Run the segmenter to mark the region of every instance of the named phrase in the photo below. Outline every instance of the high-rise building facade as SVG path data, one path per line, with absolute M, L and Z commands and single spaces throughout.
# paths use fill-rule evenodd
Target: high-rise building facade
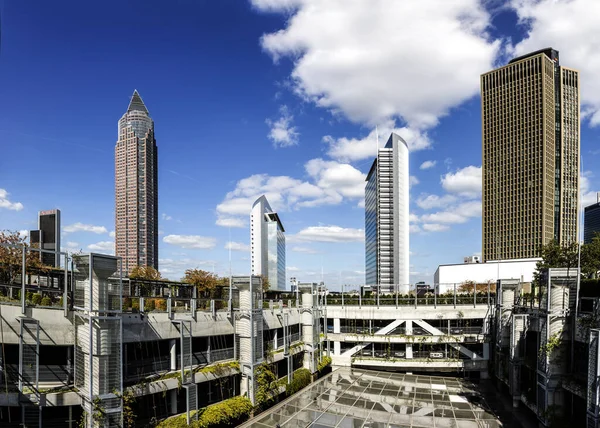
M 255 201 L 252 207 L 250 219 L 251 235 L 251 262 L 253 275 L 260 275 L 268 280 L 270 289 L 275 290 L 286 290 L 285 236 L 284 234 L 285 230 L 277 213 L 273 211 L 264 195 Z
M 31 245 L 34 245 L 43 250 L 53 251 L 56 253 L 40 253 L 40 259 L 44 265 L 58 267 L 60 266 L 60 257 L 61 243 L 60 236 L 61 232 L 60 225 L 60 210 L 54 209 L 52 210 L 40 211 L 38 215 L 38 230 L 31 230 L 29 236 Z
M 482 200 L 482 256 L 484 261 L 540 257 L 542 246 L 554 240 L 564 246 L 577 241 L 577 228 L 580 138 L 580 116 L 579 72 L 559 65 L 559 52 L 549 47 L 514 59 L 508 65 L 481 75 L 482 135 L 482 173 L 483 177 Z
M 157 165 L 157 149 L 154 131 L 154 123 L 137 90 L 134 92 L 127 110 L 118 123 L 118 139 L 115 149 L 115 233 L 116 255 L 122 257 L 124 273 L 128 273 L 136 266 L 150 266 L 158 269 L 158 188 Z
M 597 193 L 597 202 L 589 206 L 585 207 L 584 212 L 584 243 L 587 244 L 591 243 L 596 234 L 600 233 L 600 193 Z
M 373 163 L 366 180 L 365 195 L 365 279 L 367 285 L 395 286 L 400 293 L 407 293 L 409 289 L 409 152 L 406 142 L 396 134 L 392 133 L 384 147 L 378 149 L 377 159 Z

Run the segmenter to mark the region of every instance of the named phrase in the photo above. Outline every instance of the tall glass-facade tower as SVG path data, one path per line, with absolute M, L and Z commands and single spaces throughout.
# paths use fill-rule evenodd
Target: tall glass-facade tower
M 579 72 L 559 65 L 559 51 L 547 48 L 511 60 L 508 65 L 481 75 L 482 135 L 482 172 L 483 176 L 482 199 L 482 256 L 484 261 L 540 257 L 542 246 L 553 240 L 564 246 L 577 241 L 578 232 L 578 205 L 580 138 L 580 117 Z
M 365 277 L 366 285 L 377 285 L 390 289 L 391 287 L 401 293 L 407 293 L 409 289 L 409 155 L 407 143 L 396 134 L 392 133 L 384 147 L 378 149 L 377 159 L 373 163 L 366 180 L 365 197 Z
M 253 275 L 259 275 L 268 280 L 270 290 L 286 290 L 285 236 L 284 234 L 285 230 L 277 213 L 273 211 L 264 195 L 255 201 L 252 207 L 250 224 L 251 228 L 251 257 L 252 271 Z
M 115 149 L 115 231 L 116 255 L 122 257 L 124 273 L 128 274 L 136 266 L 151 266 L 158 270 L 158 188 L 157 165 L 157 147 L 154 132 L 154 123 L 137 90 L 134 92 L 127 110 L 118 123 L 118 139 Z

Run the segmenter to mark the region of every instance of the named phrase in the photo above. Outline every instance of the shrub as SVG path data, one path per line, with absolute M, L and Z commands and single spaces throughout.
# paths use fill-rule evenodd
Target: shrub
M 48 296 L 46 296 L 41 299 L 41 306 L 52 306 L 52 299 Z
M 194 428 L 212 428 L 232 426 L 236 426 L 248 419 L 253 408 L 252 404 L 247 397 L 237 396 L 212 405 L 204 409 L 199 411 L 199 420 L 189 425 Z M 160 423 L 156 428 L 179 428 L 188 427 L 186 420 L 186 415 L 184 414 L 168 419 Z
M 150 312 L 155 309 L 155 301 L 152 299 L 146 299 L 144 303 L 144 311 L 146 312 Z
M 33 294 L 31 300 L 32 304 L 36 305 L 40 305 L 42 301 L 42 295 L 38 293 L 34 293 L 36 294 Z
M 59 301 L 58 305 L 61 307 L 63 307 L 64 303 L 63 297 L 62 295 L 59 299 Z
M 33 292 L 29 291 L 27 291 L 26 294 L 26 301 L 32 302 L 33 298 Z M 19 299 L 20 297 L 20 291 L 19 293 Z
M 289 396 L 295 393 L 305 387 L 311 383 L 311 375 L 310 370 L 303 368 L 296 370 L 293 374 L 292 380 L 286 387 L 286 394 Z
M 325 356 L 321 358 L 321 360 L 318 365 L 318 372 L 321 374 L 322 371 L 331 365 L 332 361 L 331 357 Z
M 140 309 L 139 300 L 135 299 L 137 300 L 133 301 L 131 305 L 132 311 L 133 312 L 138 313 Z
M 166 299 L 157 299 L 154 301 L 155 305 L 155 309 L 158 311 L 166 312 L 167 310 L 167 303 Z
M 123 309 L 128 309 L 132 307 L 132 302 L 131 298 L 127 297 L 123 298 Z

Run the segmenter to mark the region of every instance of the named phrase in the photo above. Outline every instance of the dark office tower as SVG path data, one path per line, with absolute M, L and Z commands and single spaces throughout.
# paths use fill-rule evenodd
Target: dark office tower
M 596 234 L 600 233 L 600 192 L 597 195 L 597 202 L 589 206 L 585 207 L 584 212 L 584 243 L 587 244 L 591 243 Z
M 54 251 L 57 253 L 41 253 L 40 257 L 43 264 L 56 267 L 60 266 L 60 254 L 58 253 L 61 249 L 60 244 L 60 210 L 54 209 L 55 210 L 40 211 L 38 217 L 38 230 L 31 230 L 29 236 L 30 244 L 34 245 L 43 250 Z
M 158 192 L 157 169 L 157 148 L 154 133 L 154 123 L 137 90 L 134 92 L 127 110 L 118 123 L 119 134 L 115 150 L 115 229 L 116 255 L 122 257 L 123 265 L 123 272 L 128 274 L 137 265 L 158 268 Z
M 577 215 L 578 202 L 580 136 L 580 113 L 579 72 L 559 65 L 559 51 L 547 48 L 511 60 L 508 65 L 481 75 L 482 128 L 482 169 L 483 177 L 482 200 L 482 256 L 484 261 L 540 257 L 542 246 L 554 239 L 563 246 L 577 241 L 578 229 Z

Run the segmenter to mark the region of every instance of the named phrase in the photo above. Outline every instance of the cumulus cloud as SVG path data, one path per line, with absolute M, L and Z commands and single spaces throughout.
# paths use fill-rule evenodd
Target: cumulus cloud
M 457 200 L 456 196 L 449 194 L 444 195 L 440 196 L 433 194 L 428 195 L 424 194 L 417 197 L 416 204 L 421 208 L 427 210 L 441 207 L 445 207 L 453 203 Z
M 410 175 L 412 176 L 409 177 L 409 186 L 411 187 L 420 183 L 419 179 L 415 176 Z
M 284 105 L 280 107 L 280 117 L 276 120 L 267 119 L 266 122 L 270 129 L 268 137 L 273 143 L 274 147 L 289 147 L 298 144 L 299 133 L 297 132 L 296 127 L 292 126 L 293 118 L 289 111 L 288 107 Z
M 87 248 L 91 251 L 106 253 L 110 254 L 114 254 L 114 245 L 115 245 L 113 241 L 102 241 L 100 242 L 88 245 Z
M 392 132 L 396 133 L 406 141 L 410 151 L 417 151 L 428 147 L 432 144 L 426 133 L 418 130 L 406 127 L 398 128 L 395 127 L 395 121 L 389 120 L 377 129 L 372 129 L 368 135 L 362 138 L 349 138 L 345 137 L 335 138 L 329 135 L 323 137 L 323 142 L 328 145 L 328 150 L 327 154 L 334 159 L 345 162 L 356 161 L 376 157 L 378 147 L 383 147 Z
M 163 242 L 169 244 L 178 246 L 182 248 L 195 249 L 211 249 L 215 247 L 216 243 L 216 239 L 211 237 L 206 237 L 198 235 L 168 235 L 163 238 Z
M 242 228 L 246 227 L 246 223 L 242 218 L 230 217 L 218 217 L 216 223 L 216 225 L 224 227 Z
M 115 238 L 116 234 L 116 233 L 115 231 L 111 231 L 109 234 L 109 235 L 111 238 Z
M 481 216 L 481 201 L 467 201 L 447 209 L 447 210 L 421 216 L 419 221 L 426 223 L 457 224 L 466 223 L 471 218 L 477 217 Z
M 166 221 L 172 220 L 172 216 L 168 215 L 164 213 L 162 215 L 162 219 Z
M 597 195 L 598 191 L 591 191 L 591 182 L 590 177 L 593 175 L 591 171 L 584 171 L 580 176 L 580 191 L 581 203 L 583 207 L 584 207 L 597 203 Z
M 101 234 L 108 233 L 107 227 L 80 223 L 79 222 L 66 226 L 63 229 L 64 233 L 83 232 L 89 232 L 97 234 Z
M 364 229 L 343 228 L 338 226 L 330 225 L 332 226 L 313 226 L 303 229 L 296 234 L 289 237 L 290 241 L 324 242 L 359 242 L 364 240 Z
M 247 244 L 236 242 L 231 241 L 226 243 L 224 248 L 227 250 L 238 251 L 243 251 L 245 252 L 250 251 L 250 246 Z
M 441 182 L 442 186 L 446 191 L 466 197 L 475 198 L 481 196 L 482 182 L 482 167 L 468 166 L 453 172 L 449 172 L 441 177 Z
M 183 277 L 187 269 L 200 269 L 212 271 L 216 266 L 217 262 L 213 260 L 202 260 L 187 258 L 179 258 L 175 259 L 169 258 L 159 259 L 159 269 L 163 277 L 174 280 L 178 280 Z
M 308 161 L 305 165 L 305 169 L 311 181 L 301 180 L 287 176 L 271 176 L 267 174 L 256 174 L 238 181 L 233 191 L 227 193 L 226 197 L 216 208 L 218 218 L 216 224 L 220 226 L 244 227 L 252 206 L 258 197 L 265 195 L 273 209 L 279 212 L 307 207 L 339 204 L 346 199 L 354 200 L 364 198 L 364 188 L 366 175 L 350 165 L 318 158 Z
M 410 128 L 423 129 L 435 126 L 441 116 L 479 91 L 479 75 L 490 68 L 500 46 L 500 41 L 492 41 L 486 32 L 491 18 L 479 0 L 460 0 L 441 2 L 434 0 L 405 1 L 385 0 L 374 2 L 349 2 L 345 0 L 253 0 L 253 5 L 260 11 L 285 13 L 289 17 L 285 21 L 285 28 L 262 36 L 261 46 L 276 61 L 283 57 L 290 57 L 293 63 L 291 78 L 295 90 L 300 96 L 334 112 L 343 114 L 353 121 L 374 125 L 391 118 L 402 118 Z
M 575 1 L 561 0 L 512 0 L 511 5 L 517 13 L 520 23 L 526 26 L 527 33 L 523 40 L 514 46 L 512 53 L 516 56 L 537 50 L 543 47 L 551 46 L 560 51 L 560 63 L 565 66 L 579 70 L 582 77 L 580 81 L 581 87 L 582 111 L 586 112 L 592 126 L 600 125 L 600 80 L 594 78 L 600 65 L 600 52 L 597 47 L 598 24 L 597 18 L 600 14 L 600 3 L 596 0 L 579 0 Z M 556 17 L 569 17 L 567 22 Z
M 24 208 L 23 204 L 19 202 L 13 202 L 9 200 L 9 193 L 4 189 L 0 188 L 0 208 L 4 208 L 9 210 L 20 211 Z
M 427 160 L 420 165 L 420 169 L 423 170 L 429 169 L 434 167 L 435 166 L 437 162 L 435 161 Z
M 426 223 L 422 225 L 423 230 L 429 232 L 437 232 L 444 231 L 449 229 L 449 226 L 440 224 L 430 223 Z

